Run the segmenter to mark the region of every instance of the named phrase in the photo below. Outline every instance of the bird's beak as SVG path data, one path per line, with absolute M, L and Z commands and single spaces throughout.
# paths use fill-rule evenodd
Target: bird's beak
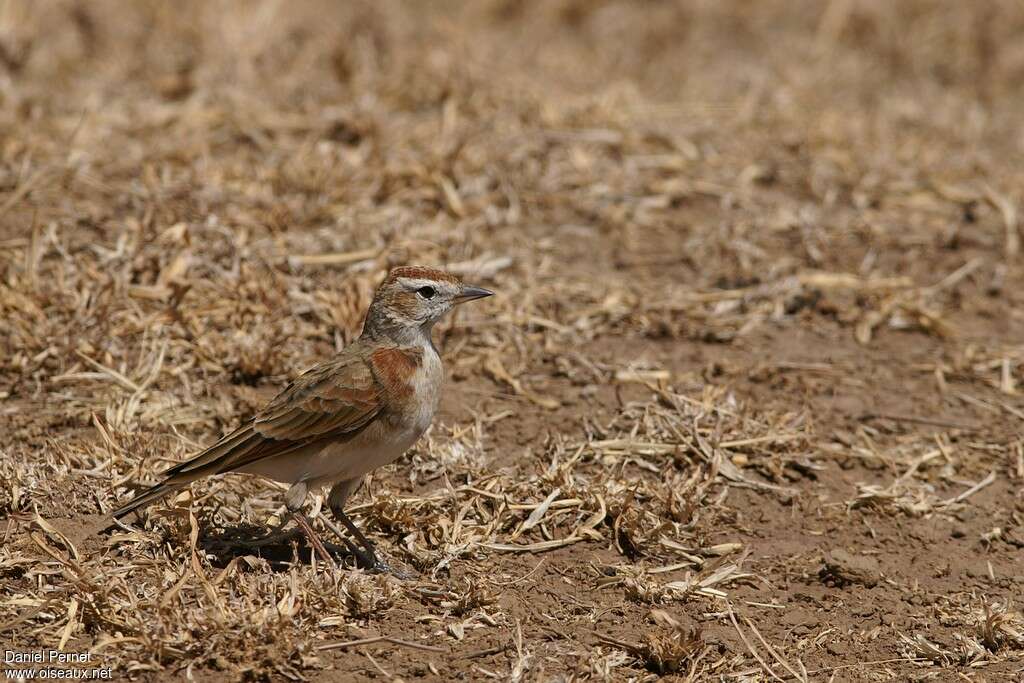
M 464 286 L 460 294 L 454 297 L 454 303 L 459 304 L 493 295 L 492 291 L 480 287 L 470 286 Z

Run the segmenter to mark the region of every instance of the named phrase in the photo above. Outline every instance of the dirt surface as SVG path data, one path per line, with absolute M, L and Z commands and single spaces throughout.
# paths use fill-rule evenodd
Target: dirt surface
M 1024 297 L 1020 217 L 1023 180 L 1024 7 L 1012 1 L 951 4 L 926 1 L 502 2 L 6 3 L 0 16 L 0 649 L 87 652 L 116 678 L 214 680 L 676 680 L 1007 681 L 1024 672 Z M 441 264 L 499 294 L 436 330 L 449 375 L 441 417 L 409 456 L 377 473 L 353 501 L 352 515 L 404 577 L 358 571 L 339 549 L 331 571 L 298 539 L 254 547 L 250 541 L 280 514 L 280 490 L 242 475 L 206 481 L 147 510 L 131 529 L 91 535 L 97 521 L 143 483 L 250 416 L 292 376 L 353 339 L 374 287 L 391 265 Z

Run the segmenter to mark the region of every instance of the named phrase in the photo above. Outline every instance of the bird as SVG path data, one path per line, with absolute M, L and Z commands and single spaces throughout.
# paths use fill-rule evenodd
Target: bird
M 366 314 L 360 336 L 335 355 L 300 374 L 252 417 L 203 451 L 161 473 L 159 482 L 111 513 L 116 521 L 201 478 L 228 473 L 242 473 L 261 476 L 290 486 L 283 497 L 288 514 L 281 526 L 293 519 L 320 558 L 333 565 L 329 554 L 302 510 L 309 493 L 330 486 L 327 502 L 332 514 L 360 544 L 356 546 L 327 518 L 322 519 L 329 530 L 346 544 L 361 566 L 372 569 L 382 567 L 372 544 L 344 512 L 345 504 L 369 473 L 398 459 L 415 444 L 432 422 L 439 405 L 444 379 L 442 361 L 431 335 L 433 326 L 457 305 L 494 295 L 489 289 L 465 284 L 458 276 L 444 270 L 422 266 L 393 267 L 376 290 Z

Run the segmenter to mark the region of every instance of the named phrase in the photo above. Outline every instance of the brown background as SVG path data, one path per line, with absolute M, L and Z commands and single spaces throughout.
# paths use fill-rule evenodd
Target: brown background
M 318 2 L 7 2 L 0 7 L 0 484 L 0 641 L 21 648 L 91 649 L 121 675 L 210 679 L 638 679 L 666 672 L 683 679 L 1006 680 L 1024 667 L 1022 527 L 1024 338 L 1020 223 L 1024 6 L 1017 2 L 950 3 L 926 1 L 506 2 Z M 241 476 L 206 482 L 149 510 L 133 532 L 86 538 L 82 531 L 142 482 L 235 425 L 295 374 L 350 340 L 382 272 L 398 262 L 446 265 L 499 294 L 438 329 L 450 377 L 442 418 L 410 457 L 384 470 L 356 497 L 354 516 L 411 580 L 313 567 L 302 545 L 247 549 L 238 538 L 267 524 L 280 500 L 277 489 Z M 320 651 L 319 645 L 380 636 L 402 639 Z

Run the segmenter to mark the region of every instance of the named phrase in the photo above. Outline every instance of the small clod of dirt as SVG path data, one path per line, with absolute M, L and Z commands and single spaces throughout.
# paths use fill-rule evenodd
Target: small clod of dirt
M 878 559 L 864 555 L 855 555 L 841 549 L 835 549 L 825 554 L 824 565 L 818 575 L 826 585 L 837 587 L 843 587 L 851 585 L 859 585 L 870 588 L 876 586 L 881 579 Z

